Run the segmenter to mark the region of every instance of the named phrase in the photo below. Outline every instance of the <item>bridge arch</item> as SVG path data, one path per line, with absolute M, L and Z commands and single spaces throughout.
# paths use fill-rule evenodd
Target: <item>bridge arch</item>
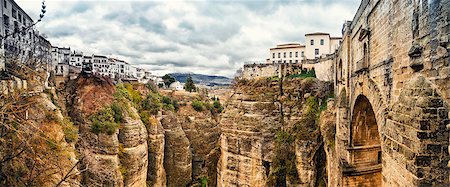
M 353 108 L 353 114 L 351 122 L 351 127 L 352 134 L 351 141 L 353 147 L 364 146 L 373 146 L 375 145 L 380 146 L 381 142 L 380 141 L 380 136 L 377 123 L 373 109 L 371 104 L 367 97 L 363 95 L 359 95 L 356 100 L 355 105 Z

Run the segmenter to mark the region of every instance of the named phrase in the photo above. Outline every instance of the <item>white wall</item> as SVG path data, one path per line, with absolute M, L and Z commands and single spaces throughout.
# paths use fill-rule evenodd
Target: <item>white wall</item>
M 318 79 L 324 81 L 333 81 L 333 59 L 329 59 L 327 60 L 321 61 L 315 64 L 314 65 L 315 72 L 317 80 Z
M 328 34 L 324 34 L 320 35 L 316 34 L 310 35 L 306 34 L 308 35 L 305 35 L 306 48 L 305 55 L 307 59 L 315 59 L 313 58 L 319 57 L 323 54 L 330 54 L 330 38 Z M 315 54 L 315 50 L 318 49 L 319 49 L 319 54 L 317 55 Z M 315 41 L 313 45 L 311 45 L 311 40 Z M 324 42 L 323 45 L 321 44 L 321 40 L 325 41 Z
M 296 45 L 279 45 L 275 48 L 272 48 L 268 51 L 270 51 L 269 56 L 270 54 L 268 63 L 300 63 L 302 59 L 302 53 L 305 49 L 305 47 L 298 44 Z

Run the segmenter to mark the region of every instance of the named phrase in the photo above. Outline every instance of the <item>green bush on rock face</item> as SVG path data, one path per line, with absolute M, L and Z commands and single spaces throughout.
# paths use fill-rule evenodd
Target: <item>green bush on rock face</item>
M 117 105 L 113 105 L 106 107 L 99 111 L 95 114 L 90 117 L 90 119 L 92 123 L 91 128 L 91 132 L 96 133 L 94 134 L 107 133 L 105 134 L 111 135 L 115 133 L 119 126 L 119 124 L 123 119 L 122 109 Z
M 150 114 L 155 115 L 159 112 L 158 111 L 162 108 L 161 98 L 159 94 L 154 93 L 150 93 L 147 97 L 147 98 L 143 100 L 141 104 L 142 110 L 148 111 Z
M 200 112 L 204 110 L 204 106 L 203 102 L 202 102 L 198 100 L 194 100 L 191 105 L 195 111 L 196 110 L 198 112 Z

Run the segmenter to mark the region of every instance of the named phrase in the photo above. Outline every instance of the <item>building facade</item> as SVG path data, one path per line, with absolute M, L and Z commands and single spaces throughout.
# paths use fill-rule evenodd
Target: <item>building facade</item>
M 305 35 L 305 43 L 306 41 L 305 48 L 305 58 L 308 59 L 314 59 L 319 58 L 323 56 L 331 54 L 335 52 L 339 46 L 342 39 L 343 38 L 337 37 L 330 37 L 330 34 L 326 33 L 323 33 L 317 32 L 315 33 L 310 33 Z
M 50 57 L 51 46 L 50 42 L 44 37 L 40 35 L 38 31 L 34 29 L 34 20 L 13 0 L 5 0 L 1 1 L 0 0 L 2 25 L 0 24 L 0 54 L 8 59 L 18 60 L 21 62 L 26 62 L 27 60 L 32 58 L 37 59 L 44 65 L 51 62 L 51 55 Z M 5 60 L 3 57 L 0 61 L 0 71 L 5 69 Z
M 268 63 L 298 63 L 305 58 L 304 57 L 305 46 L 300 44 L 294 43 L 290 44 L 282 44 L 278 45 L 274 48 L 269 49 L 270 53 L 270 58 L 268 59 Z
M 0 33 L 2 41 L 1 49 L 6 56 L 15 57 L 25 59 L 31 56 L 32 54 L 33 45 L 35 44 L 35 32 L 32 26 L 34 22 L 28 14 L 19 6 L 18 6 L 14 0 L 4 0 L 0 1 L 2 18 L 2 23 L 0 29 Z

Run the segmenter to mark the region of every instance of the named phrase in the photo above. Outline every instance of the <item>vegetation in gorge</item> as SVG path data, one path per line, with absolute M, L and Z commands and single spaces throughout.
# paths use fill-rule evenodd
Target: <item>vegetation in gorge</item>
M 298 140 L 304 140 L 302 141 L 312 140 L 317 137 L 320 133 L 318 126 L 318 121 L 320 113 L 320 110 L 319 105 L 317 101 L 317 97 L 311 96 L 307 98 L 306 103 L 306 107 L 305 107 L 300 120 L 298 123 L 294 124 L 294 126 L 291 133 Z
M 205 107 L 204 108 L 204 103 L 202 101 L 195 99 L 196 100 L 192 101 L 191 105 L 194 110 L 198 112 L 199 112 L 203 111 Z
M 107 133 L 105 134 L 111 135 L 115 133 L 119 127 L 123 119 L 122 109 L 116 104 L 112 104 L 112 105 L 105 107 L 90 117 L 90 119 L 92 123 L 91 127 L 91 131 L 96 134 L 103 133 Z
M 79 133 L 78 135 L 79 130 L 78 129 L 69 118 L 65 117 L 61 123 L 63 129 L 64 135 L 64 137 L 67 143 L 74 143 L 78 141 Z
M 272 161 L 272 171 L 269 176 L 268 184 L 271 186 L 286 186 L 288 180 L 290 184 L 301 184 L 297 171 L 296 164 L 295 146 L 296 142 L 320 142 L 321 140 L 320 129 L 318 123 L 321 111 L 325 109 L 329 98 L 333 97 L 333 91 L 332 84 L 328 82 L 321 82 L 311 76 L 306 76 L 307 78 L 298 79 L 299 76 L 288 77 L 294 79 L 289 81 L 287 85 L 282 84 L 286 84 L 286 80 L 265 80 L 268 81 L 276 81 L 281 88 L 278 95 L 282 95 L 278 101 L 281 105 L 281 108 L 289 108 L 289 111 L 296 107 L 300 109 L 301 114 L 300 119 L 291 125 L 285 124 L 285 117 L 289 118 L 289 116 L 284 116 L 283 112 L 280 118 L 284 128 L 278 130 L 275 135 L 274 157 Z M 286 91 L 286 89 L 291 89 L 292 81 L 301 83 L 295 86 L 298 88 L 298 95 L 292 95 L 293 91 Z M 321 173 L 323 168 L 318 168 L 317 171 Z M 315 72 L 305 73 L 311 75 Z M 323 167 L 321 164 L 316 167 Z M 323 174 L 318 177 L 324 176 Z M 319 178 L 317 181 L 321 181 Z
M 69 168 L 74 165 L 68 158 L 73 149 L 64 142 L 66 141 L 70 143 L 76 141 L 78 137 L 76 128 L 70 123 L 63 119 L 57 114 L 58 110 L 47 110 L 46 98 L 39 96 L 25 96 L 18 93 L 8 96 L 4 95 L 0 96 L 0 186 L 48 186 L 59 182 L 50 179 L 55 179 L 54 176 L 66 176 L 71 171 L 67 171 L 63 168 Z M 58 138 L 60 133 L 64 133 L 64 138 Z M 27 120 L 30 116 L 34 120 Z

